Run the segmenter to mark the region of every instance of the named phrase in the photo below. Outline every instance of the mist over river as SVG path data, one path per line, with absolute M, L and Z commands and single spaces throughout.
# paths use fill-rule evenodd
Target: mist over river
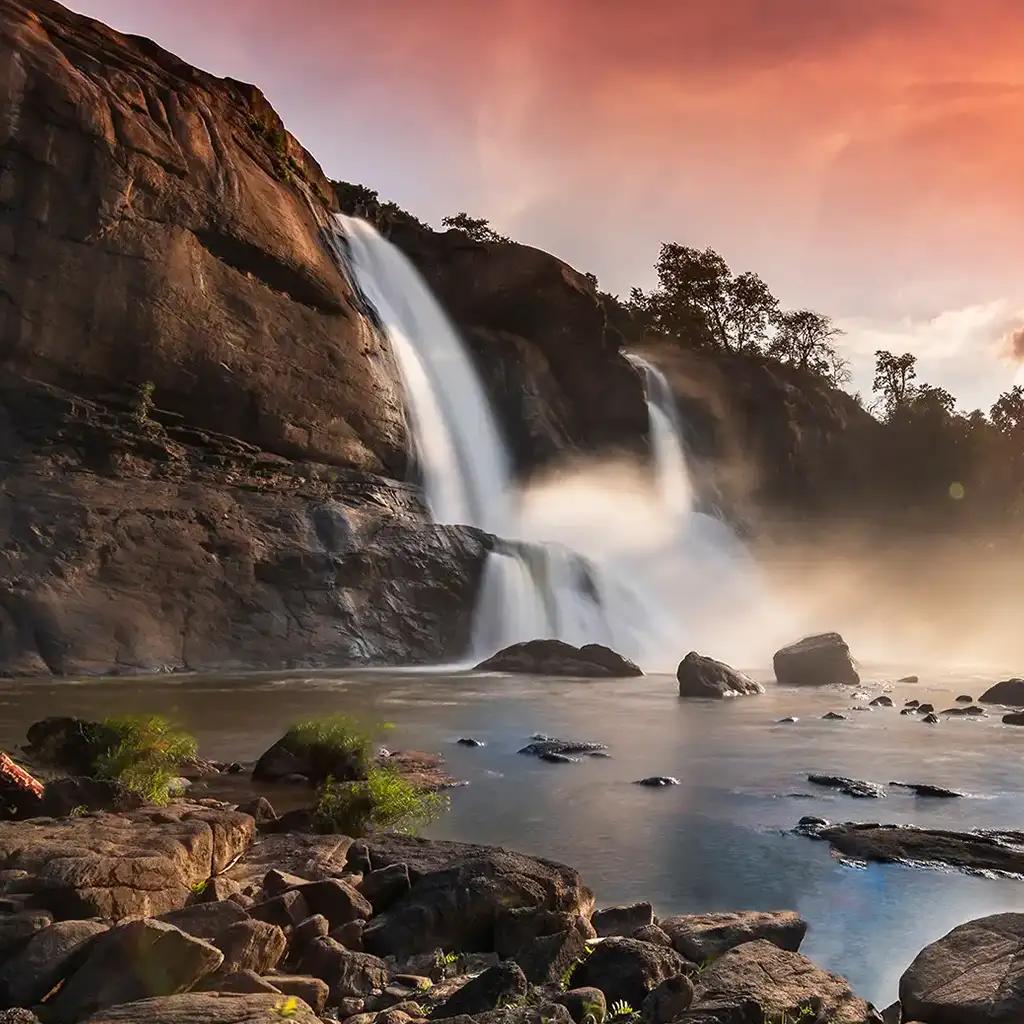
M 1000 724 L 999 716 L 951 718 L 934 728 L 897 711 L 911 697 L 945 709 L 961 692 L 976 696 L 1001 675 L 927 674 L 916 684 L 900 684 L 868 666 L 860 688 L 782 689 L 764 671 L 750 673 L 768 684 L 767 695 L 723 701 L 680 700 L 672 676 L 593 681 L 486 675 L 466 672 L 383 670 L 168 676 L 48 681 L 5 681 L 0 698 L 0 747 L 13 751 L 32 722 L 54 713 L 92 717 L 153 711 L 171 716 L 196 734 L 204 757 L 251 762 L 297 718 L 339 711 L 394 724 L 381 738 L 389 748 L 441 751 L 452 775 L 470 784 L 451 791 L 451 810 L 427 832 L 432 836 L 508 846 L 575 865 L 596 894 L 599 904 L 650 898 L 658 915 L 709 910 L 794 908 L 811 923 L 802 951 L 825 967 L 847 975 L 856 990 L 882 1007 L 895 998 L 898 978 L 919 950 L 961 921 L 1000 911 L 1024 910 L 1024 882 L 897 866 L 854 867 L 832 857 L 826 844 L 787 834 L 802 815 L 950 827 L 1021 827 L 1024 803 L 1019 767 L 1024 731 Z M 856 800 L 807 783 L 811 770 L 883 782 L 895 780 L 932 783 L 968 793 L 965 799 L 924 799 L 894 788 L 884 800 Z M 550 765 L 516 753 L 536 732 L 608 743 L 611 758 Z M 884 691 L 897 706 L 849 714 L 846 709 Z M 681 786 L 650 790 L 631 782 L 655 774 L 679 777 Z M 482 748 L 455 745 L 462 736 L 484 740 Z M 848 713 L 847 721 L 820 720 L 830 710 Z M 790 714 L 799 718 L 796 724 L 775 724 Z

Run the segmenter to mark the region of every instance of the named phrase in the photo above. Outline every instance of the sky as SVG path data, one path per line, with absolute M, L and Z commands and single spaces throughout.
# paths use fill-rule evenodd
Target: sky
M 437 227 L 442 216 L 461 210 L 486 218 L 504 234 L 554 253 L 623 296 L 633 284 L 649 288 L 660 242 L 715 247 L 736 270 L 756 270 L 788 308 L 812 308 L 831 315 L 845 331 L 840 347 L 856 369 L 852 387 L 868 394 L 875 348 L 917 353 L 920 379 L 951 390 L 964 409 L 983 407 L 1024 376 L 1024 16 L 1019 0 L 327 0 L 71 0 L 71 7 L 122 30 L 148 36 L 198 67 L 258 84 L 294 134 L 333 178 L 364 183 Z

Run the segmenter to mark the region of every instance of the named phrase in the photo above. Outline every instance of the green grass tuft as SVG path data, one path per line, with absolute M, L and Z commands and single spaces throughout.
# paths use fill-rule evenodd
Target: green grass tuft
M 375 828 L 410 834 L 434 820 L 447 806 L 447 799 L 439 794 L 422 791 L 392 769 L 371 766 L 364 781 L 341 782 L 329 777 L 319 790 L 314 812 L 317 827 L 321 832 L 360 836 Z

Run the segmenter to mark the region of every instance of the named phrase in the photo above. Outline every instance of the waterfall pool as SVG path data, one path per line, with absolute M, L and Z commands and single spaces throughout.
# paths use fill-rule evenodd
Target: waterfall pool
M 383 739 L 389 747 L 443 752 L 453 775 L 470 783 L 451 792 L 451 811 L 429 831 L 434 836 L 510 846 L 577 866 L 601 904 L 650 898 L 660 915 L 708 910 L 794 908 L 811 923 L 803 951 L 827 968 L 846 974 L 858 992 L 883 1007 L 895 997 L 899 976 L 922 947 L 966 919 L 1024 907 L 1024 882 L 897 866 L 854 867 L 832 858 L 826 845 L 788 834 L 802 815 L 949 827 L 1019 827 L 1024 817 L 1024 790 L 1019 771 L 1024 730 L 1002 725 L 996 713 L 985 719 L 952 718 L 933 728 L 897 709 L 911 697 L 947 708 L 960 692 L 976 696 L 1002 674 L 927 674 L 916 684 L 891 683 L 883 671 L 867 672 L 862 688 L 770 689 L 766 695 L 721 702 L 679 700 L 673 677 L 653 674 L 636 680 L 580 681 L 431 670 L 339 670 L 334 671 L 6 681 L 0 691 L 0 747 L 14 751 L 32 722 L 53 713 L 94 717 L 145 711 L 171 715 L 196 734 L 206 757 L 251 762 L 296 719 L 340 710 L 395 725 Z M 895 780 L 938 784 L 970 794 L 961 800 L 928 800 L 891 788 L 885 800 L 857 800 L 808 784 L 806 774 L 817 771 L 886 783 Z M 607 742 L 612 757 L 554 766 L 516 752 L 535 732 Z M 681 786 L 651 790 L 631 783 L 652 774 L 677 776 Z M 897 708 L 846 712 L 882 691 L 891 694 Z M 477 737 L 487 745 L 470 749 L 454 743 L 461 736 Z M 845 722 L 820 719 L 831 710 L 849 714 Z M 796 724 L 776 724 L 792 714 Z

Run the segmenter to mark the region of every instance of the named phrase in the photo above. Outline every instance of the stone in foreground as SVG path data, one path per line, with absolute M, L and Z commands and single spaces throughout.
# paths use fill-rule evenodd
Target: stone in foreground
M 299 998 L 266 993 L 242 994 L 203 992 L 152 998 L 112 1007 L 95 1014 L 85 1024 L 218 1024 L 267 1024 L 278 1021 L 294 1024 L 319 1024 L 318 1019 L 309 1006 Z
M 679 695 L 683 697 L 698 697 L 718 699 L 743 695 L 762 694 L 766 691 L 763 686 L 724 663 L 691 651 L 680 663 L 677 669 L 677 678 L 679 686 Z
M 573 985 L 601 988 L 609 1004 L 622 1000 L 634 1007 L 640 1007 L 648 995 L 666 979 L 691 972 L 695 966 L 671 949 L 628 938 L 613 937 L 603 940 L 573 973 Z
M 978 919 L 959 926 L 919 953 L 901 979 L 899 992 L 905 1020 L 919 1020 L 928 1024 L 1018 1024 L 1024 1020 L 1024 914 L 1006 913 Z
M 691 961 L 699 964 L 718 957 L 730 949 L 743 943 L 755 940 L 766 940 L 789 952 L 797 952 L 807 929 L 807 923 L 793 911 L 776 911 L 766 912 L 746 911 L 683 915 L 662 919 L 660 926 L 669 937 L 675 950 Z
M 809 686 L 834 684 L 857 685 L 860 680 L 852 659 L 848 645 L 838 633 L 827 633 L 804 638 L 779 650 L 774 656 L 774 669 L 778 684 L 785 686 Z
M 882 1018 L 870 1005 L 855 995 L 845 979 L 822 970 L 800 954 L 784 950 L 768 940 L 754 940 L 734 947 L 712 962 L 696 979 L 696 991 L 692 1009 L 683 1020 L 723 1021 L 732 1024 L 749 1021 L 803 1020 L 806 1007 L 811 1007 L 810 1020 L 839 1024 L 881 1024 Z M 702 1018 L 699 1011 L 709 1011 Z
M 654 923 L 653 907 L 650 902 L 642 901 L 631 904 L 610 906 L 595 911 L 591 918 L 591 922 L 598 936 L 604 937 L 615 936 L 629 937 L 640 928 Z
M 636 664 L 608 648 L 598 644 L 589 644 L 578 648 L 559 640 L 545 639 L 518 643 L 505 648 L 476 666 L 479 671 L 591 678 L 614 678 L 635 677 L 644 674 Z

